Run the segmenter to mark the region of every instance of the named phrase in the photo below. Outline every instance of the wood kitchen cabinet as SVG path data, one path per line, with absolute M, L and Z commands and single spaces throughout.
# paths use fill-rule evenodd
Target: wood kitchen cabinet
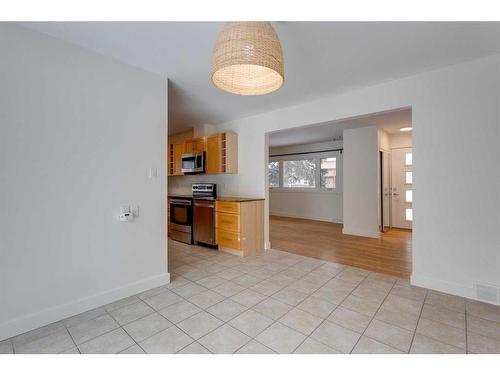
M 210 135 L 206 137 L 201 137 L 168 144 L 168 176 L 182 175 L 182 154 L 187 153 L 206 152 L 206 166 L 205 173 L 209 174 L 234 173 L 238 173 L 238 141 L 237 134 L 232 132 L 224 132 Z
M 233 254 L 243 256 L 254 254 L 262 253 L 264 249 L 264 200 L 226 201 L 216 200 L 216 240 L 220 250 Z
M 206 137 L 206 174 L 231 173 L 238 173 L 238 137 L 236 133 L 230 132 L 225 132 L 211 135 Z
M 168 175 L 182 175 L 182 154 L 185 153 L 185 143 L 183 140 L 182 142 L 178 142 L 170 144 L 169 143 L 168 162 Z
M 186 153 L 190 153 L 201 152 L 206 151 L 205 141 L 206 139 L 205 137 L 201 137 L 199 138 L 191 139 L 185 141 L 185 151 Z

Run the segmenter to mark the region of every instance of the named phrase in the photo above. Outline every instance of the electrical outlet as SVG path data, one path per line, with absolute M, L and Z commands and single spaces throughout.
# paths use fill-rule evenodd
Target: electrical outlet
M 128 222 L 133 220 L 137 217 L 139 216 L 139 206 L 121 206 L 120 209 L 119 220 L 122 222 Z

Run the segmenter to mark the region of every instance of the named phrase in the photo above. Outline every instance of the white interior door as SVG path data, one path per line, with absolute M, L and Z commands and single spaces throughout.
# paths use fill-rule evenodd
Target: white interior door
M 413 197 L 412 182 L 413 178 L 412 171 L 412 148 L 392 149 L 391 165 L 392 173 L 391 179 L 392 191 L 392 199 L 391 203 L 392 209 L 392 227 L 411 229 L 412 227 L 412 215 L 413 217 L 412 204 Z

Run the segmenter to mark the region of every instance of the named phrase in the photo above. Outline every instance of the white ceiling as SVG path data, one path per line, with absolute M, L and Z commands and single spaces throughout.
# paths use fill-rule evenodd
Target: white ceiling
M 71 42 L 132 65 L 163 75 L 171 80 L 171 89 L 169 99 L 169 133 L 178 132 L 203 123 L 215 124 L 311 100 L 319 97 L 440 67 L 500 52 L 500 23 L 409 23 L 323 22 L 278 22 L 273 24 L 281 40 L 285 58 L 285 84 L 279 91 L 262 97 L 241 97 L 220 91 L 212 85 L 209 78 L 212 50 L 223 23 L 215 22 L 54 22 L 50 23 L 22 23 L 28 27 Z
M 376 126 L 391 134 L 395 134 L 400 133 L 400 127 L 412 127 L 411 109 L 402 109 L 398 110 L 372 114 L 354 118 L 350 118 L 331 122 L 275 132 L 269 135 L 269 147 L 275 147 L 322 142 L 334 140 L 342 137 L 343 130 L 353 128 L 369 126 Z

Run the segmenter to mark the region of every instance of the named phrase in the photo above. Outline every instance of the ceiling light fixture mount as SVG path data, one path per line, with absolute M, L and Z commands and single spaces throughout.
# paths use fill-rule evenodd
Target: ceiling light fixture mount
M 211 74 L 211 79 L 215 86 L 230 93 L 241 95 L 261 95 L 270 93 L 280 88 L 284 81 L 284 65 L 281 44 L 275 31 L 269 22 L 227 22 L 219 36 L 214 50 Z
M 412 127 L 405 127 L 398 129 L 402 132 L 407 132 L 412 131 Z

